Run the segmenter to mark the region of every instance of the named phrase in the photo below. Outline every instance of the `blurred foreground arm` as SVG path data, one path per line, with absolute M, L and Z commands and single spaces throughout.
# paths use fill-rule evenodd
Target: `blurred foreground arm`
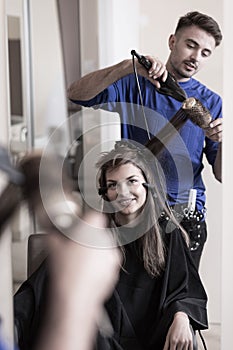
M 55 232 L 51 234 L 50 243 L 51 252 L 50 259 L 50 264 L 52 279 L 52 283 L 50 291 L 49 306 L 44 329 L 37 345 L 36 350 L 88 350 L 92 349 L 97 331 L 97 324 L 102 312 L 104 302 L 111 293 L 117 281 L 121 259 L 118 249 L 113 247 L 113 241 L 111 241 L 111 233 L 106 230 L 102 230 L 101 244 L 106 248 L 96 247 L 89 247 L 73 241 Z M 83 232 L 88 229 L 88 223 L 98 228 L 105 227 L 105 219 L 101 214 L 91 213 L 84 218 L 85 222 L 79 225 L 78 230 Z
M 92 72 L 86 75 L 80 79 L 71 84 L 68 90 L 68 98 L 72 100 L 76 100 L 85 101 L 89 100 L 94 97 L 101 92 L 110 85 L 116 81 L 124 76 L 133 72 L 133 68 L 132 63 L 130 59 L 121 62 L 115 65 L 102 69 Z

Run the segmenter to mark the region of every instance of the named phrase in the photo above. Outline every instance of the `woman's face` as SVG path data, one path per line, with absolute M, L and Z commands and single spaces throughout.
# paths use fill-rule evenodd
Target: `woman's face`
M 147 193 L 146 188 L 142 185 L 145 183 L 145 179 L 140 169 L 131 163 L 128 163 L 113 170 L 106 172 L 107 198 L 111 201 L 114 208 L 116 212 L 116 218 L 117 224 L 123 225 L 129 223 L 138 216 L 140 212 L 141 212 L 146 201 Z

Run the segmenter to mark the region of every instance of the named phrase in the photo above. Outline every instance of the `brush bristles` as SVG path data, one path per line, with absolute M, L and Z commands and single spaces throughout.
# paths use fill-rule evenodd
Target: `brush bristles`
M 185 113 L 190 120 L 195 124 L 204 129 L 209 127 L 209 125 L 212 119 L 211 115 L 208 109 L 202 105 L 202 103 L 198 100 L 192 97 L 184 101 L 182 108 Z

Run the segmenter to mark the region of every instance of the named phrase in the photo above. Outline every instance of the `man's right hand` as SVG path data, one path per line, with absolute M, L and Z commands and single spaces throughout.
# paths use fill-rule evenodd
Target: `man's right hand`
M 149 78 L 150 81 L 158 88 L 160 88 L 160 84 L 159 80 L 161 79 L 164 83 L 166 81 L 168 74 L 168 72 L 164 63 L 162 62 L 156 57 L 148 55 L 144 56 L 152 63 L 152 65 L 148 72 L 144 67 L 142 67 L 139 63 L 140 67 L 139 70 L 139 74 L 144 76 L 145 77 Z

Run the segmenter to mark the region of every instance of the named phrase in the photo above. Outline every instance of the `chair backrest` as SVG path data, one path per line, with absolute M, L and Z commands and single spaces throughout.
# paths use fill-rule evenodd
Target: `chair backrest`
M 39 266 L 46 257 L 48 255 L 47 240 L 47 234 L 45 233 L 36 233 L 31 235 L 30 235 L 28 239 L 28 250 L 27 271 L 27 276 L 29 277 Z

